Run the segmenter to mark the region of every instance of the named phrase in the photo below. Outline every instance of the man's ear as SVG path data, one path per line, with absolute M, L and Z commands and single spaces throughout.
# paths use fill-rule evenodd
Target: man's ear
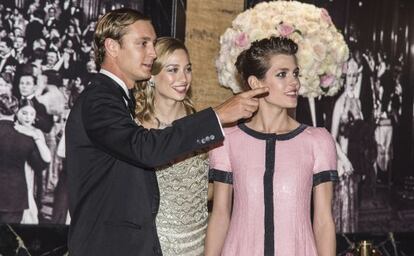
M 249 76 L 247 80 L 248 84 L 250 87 L 250 88 L 254 89 L 258 88 L 263 87 L 261 83 L 257 78 L 257 77 L 252 75 L 250 76 Z
M 106 38 L 104 42 L 104 46 L 107 54 L 112 57 L 117 57 L 120 46 L 119 42 L 111 38 Z

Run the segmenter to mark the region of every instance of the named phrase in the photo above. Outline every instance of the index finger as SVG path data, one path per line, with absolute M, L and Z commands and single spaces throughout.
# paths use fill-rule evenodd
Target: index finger
M 259 87 L 261 88 L 257 88 L 247 91 L 248 92 L 244 92 L 240 95 L 244 98 L 252 98 L 260 95 L 263 94 L 267 93 L 269 90 L 269 88 L 267 87 Z

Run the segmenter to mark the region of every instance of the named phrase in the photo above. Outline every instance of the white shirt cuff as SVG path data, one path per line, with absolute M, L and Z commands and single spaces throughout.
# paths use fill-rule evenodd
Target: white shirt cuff
M 225 135 L 223 127 L 218 116 L 216 112 L 214 111 L 215 114 L 218 122 L 220 126 L 223 137 L 225 137 Z

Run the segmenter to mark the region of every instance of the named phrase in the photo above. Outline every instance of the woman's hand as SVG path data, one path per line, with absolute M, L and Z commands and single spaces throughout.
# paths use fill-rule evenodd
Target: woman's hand
M 30 137 L 33 137 L 34 136 L 34 132 L 29 126 L 18 124 L 20 123 L 15 123 L 14 127 L 16 131 L 17 131 L 22 134 L 26 135 Z
M 22 125 L 18 123 L 15 123 L 14 127 L 16 131 L 27 136 L 32 137 L 34 141 L 40 140 L 44 141 L 44 136 L 41 130 L 29 125 Z
M 39 151 L 41 157 L 44 162 L 49 163 L 51 162 L 51 153 L 46 143 L 45 138 L 42 131 L 30 125 L 22 125 L 18 123 L 15 123 L 15 127 L 14 125 L 15 130 L 22 134 L 32 137 Z

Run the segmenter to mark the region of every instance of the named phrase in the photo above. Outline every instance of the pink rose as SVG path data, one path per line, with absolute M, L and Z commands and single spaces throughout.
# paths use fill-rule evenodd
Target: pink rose
M 324 75 L 320 77 L 320 83 L 322 88 L 327 88 L 332 86 L 336 79 L 335 76 L 331 75 Z
M 293 33 L 295 30 L 292 26 L 284 24 L 285 23 L 281 23 L 278 28 L 279 33 L 280 31 L 280 36 L 285 37 L 286 37 Z
M 322 20 L 326 21 L 328 24 L 332 24 L 332 20 L 327 10 L 323 8 L 321 8 L 321 16 Z
M 249 41 L 248 36 L 247 34 L 243 32 L 236 36 L 235 40 L 234 41 L 235 45 L 239 47 L 243 47 L 242 48 L 248 45 Z

